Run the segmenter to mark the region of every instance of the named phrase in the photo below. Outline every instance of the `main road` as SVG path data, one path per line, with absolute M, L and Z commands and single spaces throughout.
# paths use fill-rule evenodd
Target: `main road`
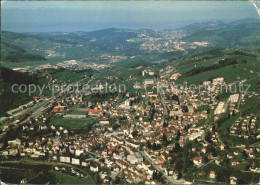
M 163 177 L 164 178 L 171 184 L 190 184 L 190 182 L 186 181 L 183 179 L 176 180 L 172 178 L 166 174 L 165 173 L 162 169 L 161 169 L 155 164 L 154 163 L 151 159 L 147 156 L 146 155 L 143 151 L 140 151 L 138 150 L 141 155 L 142 155 L 145 160 L 153 166 L 153 168 L 157 170 L 157 171 L 162 173 Z

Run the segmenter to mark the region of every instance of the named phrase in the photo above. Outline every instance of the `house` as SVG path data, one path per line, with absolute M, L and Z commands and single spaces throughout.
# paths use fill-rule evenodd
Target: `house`
M 173 175 L 173 179 L 178 180 L 180 175 L 180 173 L 176 171 L 175 171 Z
M 194 165 L 198 166 L 198 167 L 202 165 L 202 158 L 200 157 L 195 157 L 193 160 Z
M 175 73 L 171 75 L 170 79 L 173 80 L 177 80 L 179 76 L 180 78 L 181 74 L 179 73 Z
M 149 168 L 148 166 L 147 173 L 150 175 L 152 175 L 155 170 L 154 170 L 152 166 L 150 166 Z
M 34 97 L 35 101 L 36 101 L 40 100 L 40 96 L 36 96 Z
M 87 162 L 82 162 L 82 166 L 86 167 L 88 164 Z
M 106 184 L 109 184 L 110 180 L 110 177 L 108 176 L 106 176 L 103 181 L 105 185 Z
M 222 152 L 225 148 L 223 144 L 220 145 L 220 149 Z
M 154 80 L 152 79 L 146 79 L 145 78 L 144 83 L 145 86 L 150 85 L 154 85 Z
M 230 178 L 230 184 L 237 184 L 237 178 L 233 176 L 231 177 Z
M 65 106 L 56 106 L 53 108 L 53 112 L 58 112 L 64 110 L 65 110 Z
M 188 110 L 189 114 L 193 114 L 194 112 L 194 108 L 192 106 L 188 106 Z
M 141 162 L 139 159 L 140 158 L 138 158 L 134 155 L 129 155 L 128 154 L 127 159 L 131 164 L 135 164 Z M 142 160 L 142 159 L 141 158 L 141 160 Z
M 75 158 L 72 158 L 72 162 L 71 163 L 75 165 L 80 165 L 80 160 Z
M 201 151 L 204 155 L 206 152 L 206 147 L 202 147 Z
M 167 170 L 168 172 L 168 176 L 173 176 L 174 170 L 174 168 L 171 168 Z
M 249 152 L 248 155 L 250 158 L 254 158 L 255 156 L 253 152 Z
M 93 116 L 99 116 L 104 115 L 104 110 L 99 110 L 92 109 L 88 110 L 88 115 Z
M 210 179 L 215 179 L 216 177 L 216 172 L 214 171 L 210 171 Z
M 20 182 L 20 184 L 27 184 L 27 178 L 23 178 Z M 3 184 L 5 184 L 4 182 Z
M 70 163 L 70 157 L 62 156 L 60 156 L 60 162 L 69 163 Z
M 126 139 L 125 142 L 125 144 L 127 144 L 135 148 L 138 148 L 139 147 L 139 143 L 134 142 L 129 139 Z
M 212 80 L 214 81 L 212 83 L 215 85 L 220 84 L 224 82 L 224 78 L 223 77 L 219 77 Z
M 162 157 L 158 157 L 158 163 L 163 164 L 165 161 Z
M 109 118 L 107 117 L 102 117 L 102 119 L 98 122 L 102 125 L 109 125 Z
M 232 166 L 235 166 L 239 164 L 239 161 L 237 160 L 232 160 L 231 163 Z
M 161 157 L 165 160 L 169 160 L 167 161 L 171 160 L 171 157 L 168 153 L 164 152 L 161 154 Z
M 208 157 L 208 159 L 213 159 L 213 155 L 211 154 L 209 154 Z
M 91 163 L 90 166 L 90 170 L 94 172 L 98 172 L 98 165 L 94 163 Z

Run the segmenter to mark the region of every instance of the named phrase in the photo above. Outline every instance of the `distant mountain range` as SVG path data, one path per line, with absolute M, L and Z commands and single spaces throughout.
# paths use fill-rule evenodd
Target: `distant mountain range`
M 165 31 L 161 31 L 148 29 L 136 30 L 110 28 L 106 29 L 88 32 L 79 32 L 63 33 L 59 32 L 45 33 L 17 33 L 2 31 L 1 36 L 1 58 L 4 63 L 14 62 L 19 63 L 30 61 L 42 61 L 48 62 L 52 60 L 77 59 L 83 59 L 89 56 L 98 56 L 109 53 L 111 54 L 132 56 L 146 54 L 140 48 L 144 41 L 134 42 L 128 42 L 129 39 L 138 38 L 138 35 L 145 34 L 150 38 L 160 38 Z M 237 48 L 251 51 L 252 50 L 259 50 L 260 44 L 259 32 L 260 28 L 260 21 L 256 19 L 245 19 L 227 23 L 220 21 L 213 21 L 193 24 L 181 28 L 176 31 L 185 31 L 186 35 L 177 41 L 190 42 L 209 42 L 211 48 Z M 55 50 L 57 57 L 51 58 L 46 58 L 46 50 Z M 66 57 L 62 53 L 66 51 Z

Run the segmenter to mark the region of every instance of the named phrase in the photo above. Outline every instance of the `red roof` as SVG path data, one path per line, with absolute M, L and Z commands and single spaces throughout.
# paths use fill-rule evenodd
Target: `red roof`
M 88 109 L 88 114 L 104 114 L 104 110 L 96 110 L 90 109 L 89 111 Z
M 53 110 L 54 112 L 58 112 L 60 110 L 59 107 L 54 107 Z
M 214 174 L 215 176 L 216 172 L 214 171 L 210 171 L 210 174 Z
M 37 100 L 41 99 L 40 98 L 40 96 L 35 96 L 34 98 Z
M 164 159 L 162 157 L 158 157 L 158 162 L 160 163 L 164 163 Z
M 194 160 L 196 161 L 200 161 L 201 159 L 201 157 L 195 157 Z

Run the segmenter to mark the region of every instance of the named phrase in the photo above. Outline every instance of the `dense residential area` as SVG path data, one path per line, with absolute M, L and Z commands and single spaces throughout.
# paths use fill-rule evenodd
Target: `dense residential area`
M 27 160 L 51 165 L 52 173 L 63 173 L 80 179 L 89 178 L 96 183 L 143 183 L 147 184 L 174 183 L 185 183 L 204 182 L 209 183 L 220 182 L 233 184 L 240 183 L 258 182 L 259 172 L 259 143 L 260 138 L 259 127 L 259 116 L 253 113 L 249 114 L 243 108 L 250 99 L 259 98 L 259 94 L 255 92 L 239 91 L 235 94 L 225 94 L 226 98 L 221 98 L 224 88 L 225 92 L 233 84 L 226 82 L 224 77 L 218 77 L 204 82 L 198 86 L 178 86 L 174 83 L 183 75 L 173 67 L 169 65 L 161 69 L 138 67 L 140 78 L 144 80 L 134 84 L 130 91 L 123 91 L 117 90 L 113 93 L 93 94 L 84 91 L 82 80 L 80 85 L 74 82 L 73 86 L 78 87 L 75 92 L 64 91 L 53 97 L 34 97 L 34 101 L 22 106 L 24 110 L 17 108 L 8 112 L 9 115 L 14 117 L 25 112 L 29 113 L 19 117 L 17 121 L 5 123 L 2 128 L 1 157 L 4 161 L 21 160 L 26 164 Z M 94 83 L 98 80 L 101 84 L 100 76 L 97 75 L 83 80 Z M 24 181 L 31 184 L 30 178 Z M 94 181 L 91 174 L 96 174 Z M 248 181 L 243 181 L 246 174 Z M 100 84 L 98 89 L 105 88 Z
M 1 31 L 0 106 L 0 184 L 221 184 L 260 184 L 260 48 L 259 31 L 260 27 L 257 8 L 256 16 L 238 18 L 235 11 L 229 19 L 219 18 L 220 12 L 213 19 L 197 18 L 190 22 L 185 19 L 181 26 L 172 29 L 173 19 L 185 17 L 183 13 L 174 14 L 170 21 L 160 20 L 160 27 L 156 21 L 162 16 L 146 19 L 152 21 L 147 28 L 131 26 L 131 30 L 123 23 L 105 23 L 109 16 L 102 17 L 105 26 L 88 31 L 72 30 L 73 26 L 85 30 L 83 22 L 93 15 L 83 16 L 81 21 L 74 21 L 68 25 L 72 31 L 66 31 L 65 20 L 58 24 L 44 22 L 41 32 L 33 31 L 21 32 L 8 29 Z M 77 18 L 81 11 L 101 2 L 77 2 L 79 7 L 67 7 L 66 2 L 55 2 L 59 8 L 57 15 L 63 15 L 62 11 L 66 10 L 66 14 L 63 18 L 67 20 L 71 12 L 77 12 Z M 165 5 L 174 3 L 183 8 L 187 2 L 165 2 L 159 6 L 159 2 L 155 2 L 154 6 L 150 7 L 154 14 L 168 12 L 172 7 Z M 200 2 L 203 6 L 194 9 L 187 6 L 187 12 L 201 11 L 205 13 L 202 7 L 209 3 L 206 15 L 218 10 L 222 2 Z M 106 6 L 117 5 L 110 10 L 97 6 L 104 12 L 117 9 L 123 17 L 124 13 L 118 8 L 122 2 L 112 2 Z M 131 11 L 142 13 L 135 5 L 148 2 L 131 2 L 127 8 Z M 26 11 L 28 7 L 18 9 L 7 7 L 4 12 Z M 253 2 L 226 2 L 229 4 L 238 3 L 250 3 L 254 11 L 258 4 Z M 39 12 L 53 12 L 54 7 L 49 8 L 39 8 Z M 56 26 L 54 31 L 42 31 L 52 28 L 52 24 Z M 35 29 L 43 25 L 37 23 Z M 162 30 L 164 24 L 169 26 Z M 46 17 L 53 15 L 45 13 Z

